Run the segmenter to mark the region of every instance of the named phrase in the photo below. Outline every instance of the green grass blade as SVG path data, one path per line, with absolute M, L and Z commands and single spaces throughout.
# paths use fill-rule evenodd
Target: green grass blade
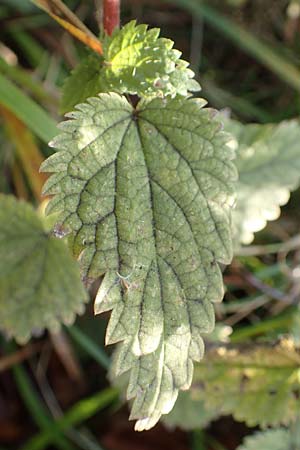
M 75 448 L 70 444 L 68 443 L 66 439 L 62 434 L 59 429 L 53 427 L 53 422 L 49 416 L 44 406 L 40 400 L 33 387 L 25 371 L 22 366 L 14 366 L 13 371 L 16 383 L 21 396 L 27 408 L 30 413 L 32 418 L 39 427 L 45 432 L 50 432 L 53 440 L 58 448 L 64 450 L 72 450 Z M 43 449 L 45 447 L 39 447 Z
M 71 430 L 68 434 L 73 441 L 74 442 L 83 450 L 104 450 L 102 446 L 100 446 L 96 439 L 91 433 L 90 431 L 85 428 L 82 430 L 78 431 L 74 429 Z
M 294 307 L 285 313 L 276 317 L 271 318 L 255 324 L 243 327 L 234 331 L 230 337 L 230 341 L 233 343 L 239 343 L 256 337 L 262 334 L 269 333 L 274 333 L 274 331 L 282 330 L 286 332 L 290 327 L 292 323 L 295 311 Z
M 110 360 L 106 353 L 99 347 L 85 334 L 76 326 L 71 326 L 67 330 L 75 341 L 94 359 L 103 367 L 104 367 L 107 371 L 110 365 Z
M 55 122 L 40 106 L 27 96 L 15 85 L 0 73 L 0 103 L 7 107 L 10 110 L 34 133 L 43 141 L 47 143 L 57 134 L 57 130 Z
M 198 0 L 172 0 L 173 3 L 178 5 L 190 12 L 193 16 L 202 18 L 213 27 L 229 39 L 235 44 L 253 57 L 273 72 L 291 87 L 300 92 L 300 72 L 296 67 L 275 51 L 267 44 L 258 39 L 252 34 L 236 24 L 234 22 L 218 13 L 215 9 L 202 3 Z
M 206 450 L 205 438 L 206 438 L 205 432 L 203 430 L 199 429 L 200 430 L 194 430 L 191 434 L 191 450 Z
M 53 440 L 54 433 L 65 431 L 79 424 L 88 419 L 109 405 L 118 398 L 118 391 L 114 388 L 107 388 L 97 394 L 78 402 L 68 411 L 67 411 L 63 417 L 55 422 L 50 429 L 45 430 L 32 439 L 24 446 L 22 450 L 38 450 L 46 448 Z
M 43 47 L 28 33 L 24 31 L 20 30 L 15 30 L 11 27 L 10 32 L 11 36 L 21 49 L 23 54 L 27 59 L 33 68 L 40 67 L 41 61 L 48 64 L 49 56 Z
M 30 91 L 35 98 L 42 102 L 44 101 L 56 105 L 58 108 L 58 101 L 51 95 L 45 91 L 41 82 L 37 82 L 28 72 L 19 66 L 9 65 L 0 55 L 0 73 L 8 77 L 11 81 L 15 82 L 20 86 L 25 89 Z
M 41 428 L 47 428 L 49 424 L 49 416 L 34 390 L 32 385 L 24 369 L 20 366 L 15 366 L 13 369 L 15 380 L 19 390 L 21 396 L 27 408 L 30 412 L 32 417 L 37 424 Z

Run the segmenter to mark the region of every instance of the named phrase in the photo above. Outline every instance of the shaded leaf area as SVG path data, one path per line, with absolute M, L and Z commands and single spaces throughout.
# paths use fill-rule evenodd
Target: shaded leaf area
M 290 192 L 298 187 L 300 182 L 300 152 L 299 148 L 300 136 L 300 126 L 296 120 L 283 122 L 278 125 L 243 125 L 238 122 L 230 120 L 225 122 L 225 130 L 233 134 L 234 140 L 232 144 L 237 151 L 236 163 L 239 174 L 236 205 L 233 215 L 234 239 L 237 245 L 241 243 L 248 244 L 253 240 L 255 232 L 264 228 L 268 220 L 273 220 L 278 218 L 280 214 L 280 207 L 289 201 Z
M 278 429 L 270 430 L 263 432 L 259 432 L 251 436 L 245 438 L 243 445 L 239 446 L 237 450 L 259 450 L 257 449 L 266 450 L 286 450 L 294 448 L 292 446 L 291 433 L 288 429 L 280 428 Z
M 70 76 L 66 78 L 62 91 L 62 97 L 60 107 L 61 112 L 64 113 L 71 111 L 77 104 L 82 103 L 88 98 L 96 95 L 102 92 L 108 92 L 109 88 L 105 80 L 101 75 L 102 67 L 103 69 L 104 58 L 99 55 L 91 54 L 86 57 L 83 60 L 72 72 Z
M 293 342 L 289 340 L 284 340 L 273 346 L 266 344 L 254 344 L 247 346 L 223 346 L 211 349 L 207 352 L 203 362 L 196 366 L 192 389 L 197 390 L 198 398 L 204 400 L 207 411 L 216 412 L 222 415 L 231 414 L 236 420 L 245 421 L 248 426 L 276 426 L 280 424 L 289 425 L 295 421 L 298 413 L 299 391 L 300 387 L 299 378 L 300 353 L 294 346 Z
M 148 96 L 168 96 L 175 97 L 176 95 L 187 96 L 189 92 L 200 91 L 200 86 L 194 79 L 194 72 L 188 68 L 189 64 L 180 59 L 181 53 L 173 48 L 174 43 L 169 39 L 159 38 L 160 29 L 155 28 L 148 30 L 146 25 L 136 25 L 136 21 L 131 21 L 120 30 L 115 30 L 112 36 L 106 36 L 103 51 L 103 57 L 95 55 L 90 55 L 81 62 L 66 81 L 64 86 L 61 107 L 62 112 L 67 112 L 71 110 L 79 103 L 102 92 L 111 92 L 135 94 L 141 97 Z
M 45 185 L 45 193 L 54 195 L 47 212 L 59 212 L 61 225 L 72 234 L 74 255 L 80 256 L 81 269 L 86 279 L 93 279 L 101 275 L 105 275 L 96 299 L 95 313 L 113 310 L 107 331 L 106 343 L 111 344 L 123 341 L 115 353 L 112 371 L 115 377 L 131 369 L 127 398 L 134 400 L 130 419 L 138 419 L 136 429 L 151 428 L 161 416 L 171 411 L 180 389 L 187 389 L 191 383 L 193 371 L 192 360 L 201 360 L 203 352 L 201 333 L 211 331 L 214 325 L 213 302 L 222 300 L 223 294 L 222 276 L 217 261 L 229 263 L 232 258 L 230 216 L 236 171 L 231 161 L 234 154 L 226 144 L 228 136 L 220 131 L 220 125 L 202 99 L 157 99 L 141 102 L 135 110 L 124 97 L 112 93 L 100 95 L 77 107 L 77 111 L 69 114 L 70 120 L 61 124 L 62 134 L 51 144 L 60 151 L 50 157 L 42 166 L 42 170 L 54 173 Z
M 17 201 L 14 197 L 1 195 L 0 200 L 0 328 L 8 337 L 15 337 L 18 342 L 23 343 L 29 340 L 31 334 L 38 334 L 46 328 L 54 331 L 58 330 L 61 323 L 69 324 L 73 322 L 77 313 L 83 312 L 84 304 L 87 300 L 87 294 L 81 282 L 79 270 L 66 245 L 61 241 L 49 235 L 43 222 L 31 205 L 21 201 Z

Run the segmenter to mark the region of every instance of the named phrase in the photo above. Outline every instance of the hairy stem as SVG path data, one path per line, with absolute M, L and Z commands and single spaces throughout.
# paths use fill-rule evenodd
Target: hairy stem
M 104 29 L 108 35 L 111 35 L 114 29 L 119 27 L 120 23 L 120 0 L 104 0 L 103 3 L 103 23 Z

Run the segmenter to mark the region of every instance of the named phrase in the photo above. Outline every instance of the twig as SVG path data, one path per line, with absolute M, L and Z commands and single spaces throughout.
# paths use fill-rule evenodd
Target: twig
M 267 245 L 261 245 L 245 247 L 242 247 L 236 251 L 236 256 L 254 256 L 265 255 L 275 253 L 290 252 L 288 251 L 299 249 L 300 247 L 300 234 L 299 234 L 284 242 Z
M 73 348 L 71 343 L 68 338 L 65 332 L 62 330 L 57 333 L 50 333 L 52 342 L 54 349 L 59 357 L 61 362 L 65 368 L 68 374 L 72 380 L 83 385 L 84 385 L 84 379 L 81 367 Z
M 239 311 L 229 317 L 223 322 L 227 325 L 231 326 L 235 325 L 255 310 L 263 306 L 269 302 L 270 298 L 265 295 L 263 295 L 258 297 L 255 301 L 251 302 L 251 304 L 246 304 L 245 306 L 241 306 Z
M 260 280 L 250 273 L 246 272 L 242 272 L 241 275 L 248 283 L 262 292 L 268 296 L 274 299 L 282 302 L 289 303 L 289 304 L 293 302 L 293 299 L 291 299 L 281 291 L 278 289 L 272 287 L 264 283 Z
M 44 343 L 40 342 L 42 343 L 37 343 L 28 345 L 17 351 L 4 357 L 0 358 L 0 372 L 2 372 L 9 369 L 13 366 L 20 363 L 35 354 L 41 350 L 44 344 Z

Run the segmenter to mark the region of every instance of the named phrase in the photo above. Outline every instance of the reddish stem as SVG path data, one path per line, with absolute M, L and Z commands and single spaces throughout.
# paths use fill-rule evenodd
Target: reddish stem
M 111 35 L 114 29 L 120 26 L 120 0 L 103 0 L 103 23 L 104 29 L 108 35 Z

